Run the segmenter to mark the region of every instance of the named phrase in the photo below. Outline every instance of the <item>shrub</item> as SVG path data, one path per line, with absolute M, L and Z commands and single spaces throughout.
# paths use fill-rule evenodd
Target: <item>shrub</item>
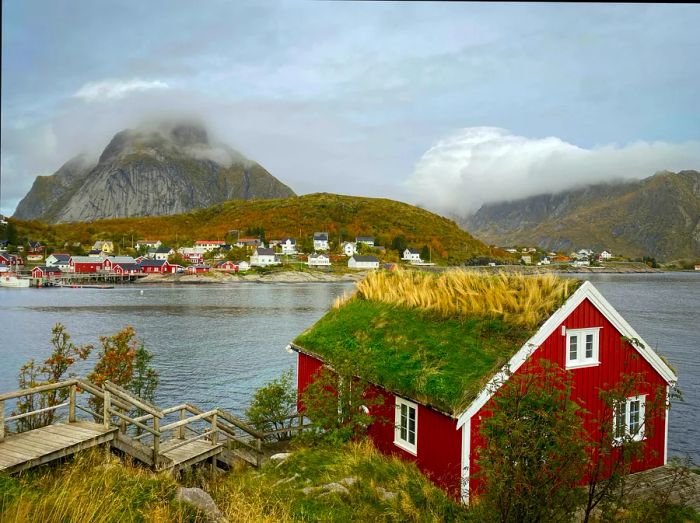
M 294 385 L 294 372 L 290 369 L 282 374 L 280 378 L 272 380 L 262 387 L 256 390 L 250 405 L 246 411 L 246 415 L 251 424 L 257 429 L 264 432 L 278 430 L 291 427 L 293 421 L 292 417 L 296 412 L 296 389 Z M 290 437 L 290 433 L 284 432 L 276 435 L 277 440 L 281 440 Z

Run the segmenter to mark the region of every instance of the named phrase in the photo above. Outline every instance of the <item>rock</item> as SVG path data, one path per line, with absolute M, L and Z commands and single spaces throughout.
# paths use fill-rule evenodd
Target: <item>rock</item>
M 333 493 L 342 494 L 349 494 L 349 489 L 342 484 L 335 482 L 324 485 L 321 488 L 325 491 L 320 495 L 323 496 L 328 495 Z
M 357 482 L 357 478 L 353 477 L 347 477 L 342 479 L 339 483 L 340 483 L 349 487 L 353 485 Z
M 292 477 L 282 479 L 273 484 L 273 488 L 283 484 L 291 482 L 298 478 L 299 478 L 299 474 L 295 473 Z
M 272 455 L 269 459 L 274 462 L 279 462 L 277 466 L 279 466 L 278 467 L 288 459 L 292 454 L 293 453 L 277 453 Z
M 376 490 L 380 498 L 384 501 L 389 501 L 393 500 L 396 496 L 397 494 L 394 492 L 389 491 L 380 486 L 377 486 L 375 490 Z
M 205 513 L 210 520 L 217 523 L 226 523 L 226 519 L 209 494 L 200 488 L 191 488 L 179 487 L 176 496 L 176 500 L 188 503 Z

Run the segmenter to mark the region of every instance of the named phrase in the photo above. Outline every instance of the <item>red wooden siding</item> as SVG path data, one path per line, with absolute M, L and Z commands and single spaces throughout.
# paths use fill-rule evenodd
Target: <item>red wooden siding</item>
M 102 263 L 96 262 L 98 263 L 73 263 L 75 273 L 93 273 L 97 272 L 103 268 Z
M 377 405 L 371 406 L 371 414 L 376 420 L 368 429 L 368 434 L 377 448 L 383 453 L 397 456 L 415 462 L 421 471 L 456 498 L 460 495 L 461 450 L 461 431 L 456 430 L 456 420 L 436 411 L 419 404 L 417 415 L 417 455 L 412 454 L 395 445 L 394 440 L 395 396 L 380 387 L 372 386 L 367 394 L 374 398 L 382 398 Z M 302 394 L 313 380 L 315 374 L 323 365 L 322 361 L 303 353 L 298 353 L 298 394 Z M 299 410 L 303 409 L 303 405 L 299 402 Z
M 584 426 L 591 435 L 595 432 L 595 420 L 599 415 L 604 406 L 599 396 L 600 390 L 610 390 L 626 374 L 642 374 L 645 382 L 635 394 L 647 394 L 647 402 L 660 390 L 666 391 L 666 382 L 638 353 L 613 326 L 588 300 L 584 300 L 557 328 L 534 353 L 526 364 L 519 369 L 517 373 L 527 372 L 527 366 L 544 359 L 554 362 L 564 369 L 566 364 L 566 336 L 562 335 L 561 326 L 571 329 L 601 327 L 599 334 L 599 366 L 569 370 L 573 375 L 574 390 L 572 398 L 589 412 L 584 418 Z M 633 471 L 639 471 L 664 465 L 665 433 L 665 415 L 663 411 L 655 418 L 647 415 L 644 448 L 644 457 L 633 464 Z M 484 444 L 479 432 L 480 422 L 486 417 L 493 404 L 490 400 L 471 420 L 471 434 L 470 475 L 478 474 L 478 449 Z M 480 485 L 478 479 L 470 479 L 470 492 L 478 492 Z M 647 414 L 650 408 L 647 404 Z

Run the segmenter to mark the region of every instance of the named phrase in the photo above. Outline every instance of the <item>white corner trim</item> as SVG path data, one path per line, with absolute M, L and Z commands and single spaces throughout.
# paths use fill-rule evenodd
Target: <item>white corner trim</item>
M 667 384 L 666 389 L 666 407 L 664 411 L 665 419 L 665 425 L 664 448 L 664 459 L 663 464 L 667 466 L 668 460 L 668 429 L 669 425 L 670 403 L 670 388 Z
M 664 361 L 660 358 L 602 295 L 589 280 L 585 282 L 568 298 L 566 302 L 549 317 L 540 328 L 518 351 L 501 370 L 492 377 L 484 388 L 457 420 L 457 429 L 461 428 L 469 419 L 485 405 L 495 392 L 509 377 L 513 373 L 517 371 L 531 355 L 585 299 L 589 300 L 622 335 L 628 338 L 636 338 L 642 345 L 642 349 L 634 344 L 630 344 L 664 379 L 670 385 L 674 385 L 677 381 L 677 377 Z
M 460 482 L 460 487 L 461 501 L 464 505 L 469 503 L 469 486 L 470 466 L 471 444 L 471 418 L 468 423 L 464 424 L 461 429 L 462 433 L 461 471 Z

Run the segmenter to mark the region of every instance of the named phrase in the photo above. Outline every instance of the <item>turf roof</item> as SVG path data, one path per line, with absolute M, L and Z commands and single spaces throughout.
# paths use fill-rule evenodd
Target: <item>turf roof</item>
M 299 350 L 318 357 L 327 363 L 352 362 L 357 375 L 400 395 L 435 408 L 456 417 L 467 408 L 486 384 L 538 329 L 540 324 L 528 326 L 505 320 L 497 314 L 446 317 L 434 311 L 354 297 L 338 308 L 332 309 L 311 328 L 296 338 L 293 343 Z M 549 313 L 553 313 L 578 286 L 573 285 Z

